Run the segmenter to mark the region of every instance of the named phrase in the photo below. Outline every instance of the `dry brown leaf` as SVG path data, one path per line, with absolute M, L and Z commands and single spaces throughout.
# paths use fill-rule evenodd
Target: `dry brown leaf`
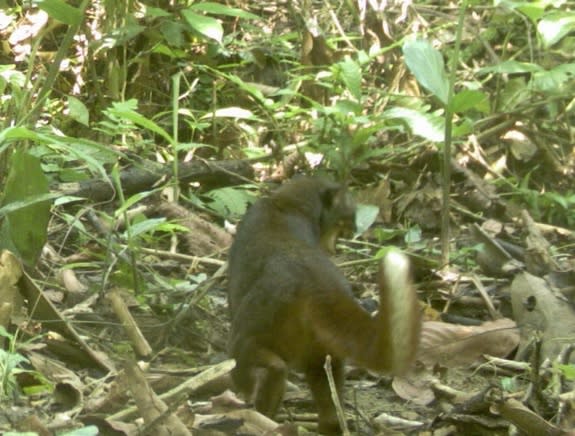
M 434 378 L 432 373 L 427 369 L 425 367 L 419 366 L 404 376 L 398 376 L 393 378 L 392 387 L 395 393 L 401 398 L 422 406 L 428 405 L 434 401 L 436 397 L 431 385 Z
M 228 389 L 222 393 L 218 395 L 211 398 L 211 408 L 210 413 L 219 413 L 239 409 L 243 409 L 247 407 L 246 402 L 237 397 L 235 393 Z
M 486 322 L 479 326 L 467 326 L 430 321 L 423 324 L 418 360 L 429 366 L 437 364 L 447 367 L 467 366 L 481 359 L 484 354 L 499 357 L 505 357 L 516 348 L 519 342 L 519 335 L 515 322 L 506 318 L 494 321 Z

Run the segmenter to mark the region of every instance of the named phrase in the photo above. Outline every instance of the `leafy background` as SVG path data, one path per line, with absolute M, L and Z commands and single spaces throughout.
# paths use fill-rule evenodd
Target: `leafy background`
M 107 292 L 120 289 L 154 351 L 153 365 L 157 368 L 174 364 L 195 368 L 224 359 L 227 322 L 223 265 L 230 230 L 257 196 L 297 173 L 325 173 L 348 184 L 358 199 L 358 235 L 343 244 L 345 274 L 367 290 L 357 294 L 365 299 L 373 294 L 374 263 L 383 244 L 399 245 L 413 256 L 421 298 L 432 320 L 449 311 L 481 322 L 491 317 L 486 308 L 469 306 L 452 310 L 454 281 L 438 272 L 449 265 L 462 282 L 457 295 L 478 296 L 474 285 L 461 278 L 480 273 L 503 315 L 510 302 L 502 290 L 511 280 L 497 258 L 485 265 L 484 243 L 474 232 L 474 224 L 524 248 L 528 226 L 520 222 L 524 213 L 545 227 L 551 263 L 539 262 L 538 276 L 552 269 L 568 274 L 573 270 L 573 228 L 575 224 L 573 113 L 575 11 L 568 1 L 427 2 L 253 2 L 39 0 L 34 2 L 0 1 L 0 187 L 0 245 L 18 258 L 43 297 L 55 305 L 60 316 L 91 339 L 86 346 L 109 354 L 114 362 L 133 354 L 125 338 L 103 301 Z M 50 328 L 31 321 L 29 310 L 17 305 L 3 323 L 6 349 L 0 357 L 1 396 L 25 417 L 37 400 L 42 423 L 54 422 L 55 375 L 32 361 L 33 344 L 46 344 Z M 244 162 L 252 170 L 230 184 L 183 179 L 179 162 L 201 163 Z M 75 387 L 83 396 L 68 427 L 82 427 L 90 400 L 101 394 L 88 382 Z M 127 189 L 131 169 L 159 174 L 157 182 L 133 191 Z M 102 199 L 87 194 L 98 180 L 116 194 Z M 369 396 L 358 408 L 377 414 L 386 408 Z M 516 376 L 494 378 L 509 391 L 520 392 Z M 409 412 L 430 423 L 433 413 L 414 404 Z M 557 408 L 536 408 L 525 402 L 541 419 L 553 416 Z M 14 418 L 0 417 L 0 424 L 5 431 L 19 427 Z M 82 301 L 93 315 L 87 319 L 74 311 Z M 479 386 L 493 381 L 492 375 L 478 378 Z M 373 429 L 373 422 L 360 421 L 358 428 Z M 569 380 L 571 367 L 565 365 L 560 374 Z M 570 423 L 562 411 L 555 424 Z M 375 382 L 372 395 L 384 395 Z M 85 375 L 83 364 L 73 370 Z

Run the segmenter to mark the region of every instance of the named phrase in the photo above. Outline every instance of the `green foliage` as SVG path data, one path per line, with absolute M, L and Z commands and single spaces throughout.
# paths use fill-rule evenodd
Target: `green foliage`
M 322 85 L 343 96 L 333 103 L 322 105 L 314 102 L 314 108 L 317 112 L 318 116 L 314 123 L 314 129 L 309 138 L 309 147 L 324 156 L 326 166 L 334 169 L 340 179 L 347 180 L 351 170 L 372 158 L 384 155 L 388 151 L 374 146 L 375 134 L 387 129 L 395 129 L 396 126 L 384 117 L 370 116 L 365 115 L 361 102 L 365 99 L 364 94 L 367 90 L 361 89 L 363 70 L 369 66 L 368 62 L 360 63 L 358 59 L 366 57 L 364 53 L 360 52 L 356 60 L 348 56 L 333 65 L 329 73 L 325 74 L 319 74 L 317 78 L 321 80 Z
M 572 191 L 567 191 L 564 195 L 557 192 L 540 192 L 526 188 L 521 188 L 512 194 L 516 198 L 520 199 L 527 204 L 534 218 L 538 220 L 551 223 L 569 228 L 575 227 L 575 193 Z
M 190 8 L 182 10 L 181 13 L 187 24 L 195 31 L 204 37 L 215 41 L 221 44 L 223 41 L 224 31 L 220 21 L 214 18 L 201 14 L 201 12 L 208 14 L 228 16 L 249 19 L 259 20 L 258 16 L 239 9 L 216 3 L 208 2 L 193 4 Z
M 17 353 L 12 353 L 2 349 L 0 349 L 0 399 L 4 400 L 12 398 L 19 392 L 16 376 L 20 371 L 20 365 L 28 362 L 25 357 Z
M 17 337 L 7 332 L 3 326 L 0 326 L 0 337 L 8 339 L 9 345 L 6 350 L 0 347 L 0 400 L 5 400 L 14 398 L 21 390 L 18 383 L 17 376 L 25 373 L 33 376 L 38 382 L 37 391 L 51 390 L 52 386 L 45 380 L 43 376 L 35 371 L 28 370 L 21 367 L 25 364 L 29 364 L 28 359 L 16 351 Z
M 215 212 L 220 216 L 232 220 L 237 220 L 244 215 L 247 209 L 248 205 L 254 202 L 256 197 L 253 193 L 246 189 L 238 188 L 226 187 L 224 188 L 216 189 L 209 192 L 205 196 L 208 201 L 204 205 Z
M 403 51 L 406 64 L 419 82 L 445 105 L 448 103 L 448 94 L 449 84 L 442 56 L 437 49 L 432 46 L 430 42 L 419 39 L 405 41 L 403 47 Z
M 561 63 L 557 65 L 549 65 L 548 59 L 542 59 L 540 63 L 520 61 L 509 59 L 490 66 L 479 69 L 477 74 L 494 74 L 499 75 L 518 74 L 522 75 L 507 82 L 503 90 L 496 109 L 512 111 L 519 105 L 527 104 L 533 98 L 562 96 L 573 92 L 574 86 L 573 77 L 575 73 L 575 63 Z M 552 47 L 560 52 L 564 49 L 572 52 L 572 39 L 567 37 L 575 27 L 575 13 L 553 7 L 549 8 L 550 4 L 543 2 L 501 1 L 498 5 L 524 14 L 537 28 L 537 38 L 544 50 L 549 51 Z M 547 104 L 551 107 L 551 101 Z
M 89 425 L 84 427 L 75 429 L 68 431 L 59 434 L 59 436 L 94 436 L 100 434 L 100 432 L 97 426 L 93 425 Z
M 363 204 L 358 204 L 357 206 L 355 219 L 356 229 L 356 234 L 360 235 L 367 231 L 375 221 L 379 213 L 379 207 L 373 205 Z
M 45 11 L 53 18 L 67 25 L 80 25 L 83 13 L 77 8 L 71 6 L 62 0 L 36 0 L 35 3 L 41 9 Z
M 504 0 L 496 2 L 497 5 L 507 8 L 511 10 L 516 10 L 524 15 L 536 25 L 538 36 L 543 48 L 549 48 L 558 42 L 572 31 L 575 30 L 575 13 L 571 11 L 560 10 L 553 8 L 547 8 L 551 5 L 556 6 L 553 2 L 540 1 L 536 2 L 528 1 L 512 1 Z M 561 5 L 557 2 L 557 6 Z
M 105 2 L 107 9 L 102 22 L 94 23 L 103 37 L 93 40 L 77 26 L 87 19 L 85 0 L 77 8 L 62 0 L 44 0 L 37 3 L 53 19 L 68 26 L 48 27 L 32 39 L 29 55 L 22 62 L 0 66 L 0 175 L 8 175 L 11 159 L 18 148 L 37 159 L 50 184 L 99 177 L 119 187 L 119 178 L 109 173 L 147 158 L 176 163 L 181 157 L 254 158 L 272 157 L 278 161 L 288 154 L 287 143 L 303 152 L 313 151 L 324 166 L 345 180 L 356 176 L 354 172 L 405 153 L 417 153 L 426 142 L 438 144 L 445 140 L 446 112 L 455 112 L 453 136 L 462 142 L 485 121 L 538 103 L 553 115 L 573 108 L 558 107 L 558 101 L 573 92 L 574 63 L 560 60 L 571 59 L 573 13 L 553 2 L 496 1 L 491 22 L 481 22 L 481 40 L 487 45 L 497 41 L 493 64 L 480 69 L 482 58 L 459 63 L 453 97 L 447 108 L 450 84 L 445 68 L 454 59 L 452 27 L 426 29 L 426 38 L 398 37 L 387 47 L 361 45 L 353 32 L 325 42 L 337 51 L 325 65 L 300 65 L 300 28 L 285 33 L 264 33 L 260 28 L 265 19 L 241 9 L 214 2 L 189 2 L 173 8 L 156 2 L 144 2 L 136 9 L 128 2 Z M 539 217 L 572 226 L 573 192 L 558 193 L 534 188 L 530 179 L 510 194 L 531 207 Z M 194 196 L 196 204 L 234 221 L 243 214 L 255 195 L 249 190 L 234 186 Z M 181 229 L 165 221 L 131 216 L 126 232 L 118 236 L 132 248 L 163 233 L 171 234 Z M 45 190 L 37 193 L 22 193 L 2 203 L 0 216 L 28 211 L 30 207 L 46 206 L 51 199 Z M 391 85 L 394 79 L 384 75 L 403 61 L 427 95 L 422 96 Z M 126 199 L 107 215 L 113 224 L 150 194 L 142 193 Z M 40 67 L 46 34 L 60 42 L 48 71 Z M 377 214 L 374 207 L 359 206 L 358 228 L 368 228 Z M 255 74 L 279 66 L 280 73 L 269 91 L 260 86 L 268 76 Z M 69 57 L 74 43 L 87 36 L 90 43 L 86 53 Z M 325 98 L 311 97 L 304 92 L 302 83 L 311 83 L 326 91 Z M 416 227 L 400 232 L 410 244 L 418 243 L 422 233 Z M 84 235 L 83 223 L 72 213 L 59 215 Z M 6 217 L 1 237 L 6 246 L 14 245 L 12 233 Z M 515 40 L 514 29 L 524 39 L 528 23 L 533 44 Z M 378 229 L 380 241 L 397 236 L 397 232 Z M 7 9 L 16 22 L 22 12 L 20 6 Z M 21 168 L 13 185 L 22 184 L 26 170 Z M 85 82 L 69 83 L 79 69 Z M 32 244 L 26 257 L 33 259 L 39 245 Z M 229 142 L 222 140 L 230 130 L 238 133 Z M 530 50 L 505 51 L 522 43 Z M 39 243 L 46 233 L 28 236 Z M 108 250 L 121 250 L 109 241 Z M 58 204 L 75 200 L 59 197 Z M 40 226 L 45 227 L 47 221 L 44 214 Z M 500 23 L 510 23 L 503 31 Z
M 567 380 L 571 381 L 575 380 L 575 365 L 571 364 L 567 365 L 557 365 L 557 368 L 561 371 L 563 375 Z
M 418 39 L 405 41 L 403 48 L 406 64 L 421 85 L 433 94 L 441 103 L 445 107 L 448 103 L 449 82 L 441 53 L 431 45 L 429 41 Z M 402 119 L 410 128 L 413 133 L 433 142 L 444 142 L 445 120 L 443 115 L 436 113 L 430 113 L 424 105 L 415 109 L 401 107 L 393 108 L 387 112 L 387 116 Z M 454 128 L 454 137 L 460 137 L 470 133 L 469 125 L 477 112 L 484 113 L 489 113 L 489 100 L 486 94 L 476 89 L 463 89 L 453 95 L 450 108 L 452 112 L 462 115 L 461 121 Z M 474 83 L 468 83 L 467 86 L 474 87 Z
M 0 247 L 16 252 L 27 266 L 34 266 L 47 238 L 47 226 L 50 215 L 50 202 L 48 198 L 48 183 L 42 171 L 39 159 L 23 151 L 18 150 L 13 154 L 2 200 L 2 207 L 0 211 L 5 213 L 1 223 L 0 232 Z

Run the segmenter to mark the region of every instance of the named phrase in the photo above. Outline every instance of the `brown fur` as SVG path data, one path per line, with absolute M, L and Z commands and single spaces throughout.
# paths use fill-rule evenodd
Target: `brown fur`
M 323 367 L 326 354 L 332 355 L 332 366 L 336 387 L 340 396 L 343 388 L 343 359 L 347 358 L 364 367 L 378 371 L 402 372 L 413 358 L 419 335 L 420 321 L 415 294 L 409 283 L 406 257 L 397 253 L 385 258 L 382 264 L 380 308 L 377 316 L 371 317 L 353 298 L 349 284 L 320 245 L 353 223 L 354 208 L 345 189 L 335 183 L 315 178 L 303 177 L 289 182 L 268 198 L 262 198 L 251 207 L 240 225 L 230 252 L 229 267 L 229 287 L 232 328 L 229 347 L 231 356 L 237 360 L 231 376 L 238 389 L 254 400 L 256 409 L 272 417 L 281 403 L 289 367 L 303 372 L 312 392 L 319 414 L 319 432 L 338 433 L 339 427 Z M 398 331 L 402 337 L 393 338 Z

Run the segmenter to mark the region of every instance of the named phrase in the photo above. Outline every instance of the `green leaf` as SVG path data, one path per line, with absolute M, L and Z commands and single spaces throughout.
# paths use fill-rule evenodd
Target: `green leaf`
M 248 19 L 260 20 L 261 18 L 256 15 L 237 8 L 229 7 L 225 5 L 211 2 L 200 2 L 202 3 L 193 4 L 190 8 L 191 10 L 205 12 L 214 14 L 219 15 L 223 15 L 236 17 Z
M 6 182 L 4 196 L 2 203 L 3 210 L 9 210 L 9 205 L 19 202 L 29 201 L 28 205 L 7 212 L 0 228 L 0 247 L 16 251 L 27 266 L 34 266 L 46 240 L 48 223 L 50 216 L 51 200 L 37 201 L 39 196 L 48 194 L 48 182 L 42 171 L 39 159 L 21 150 L 17 150 L 12 156 L 10 164 L 10 169 Z
M 100 433 L 98 427 L 93 425 L 92 425 L 81 428 L 78 428 L 64 433 L 60 433 L 59 436 L 96 436 Z
M 508 60 L 492 66 L 479 69 L 478 72 L 480 74 L 493 73 L 506 74 L 527 73 L 531 73 L 535 72 L 544 71 L 542 67 L 536 64 L 525 62 L 521 62 L 510 60 Z
M 0 326 L 0 337 L 8 338 L 11 342 L 13 340 L 15 336 L 7 331 L 5 327 L 1 325 Z
M 422 241 L 422 232 L 420 227 L 416 225 L 408 229 L 408 230 L 404 236 L 405 241 L 408 245 L 412 245 Z
M 114 215 L 117 218 L 121 217 L 128 209 L 137 203 L 151 195 L 156 191 L 144 191 L 135 194 L 128 198 L 119 208 L 115 210 Z
M 171 14 L 163 9 L 146 5 L 145 10 L 145 16 L 148 17 L 152 18 L 161 17 L 171 17 L 172 14 Z
M 68 96 L 68 105 L 70 113 L 70 117 L 76 121 L 84 125 L 85 126 L 89 126 L 89 111 L 85 105 L 77 98 L 72 96 Z
M 166 222 L 166 218 L 153 218 L 151 219 L 147 219 L 139 222 L 131 226 L 130 231 L 130 235 L 132 238 L 155 230 L 160 226 Z
M 456 94 L 455 94 L 451 103 L 453 112 L 458 113 L 466 112 L 470 109 L 474 109 L 485 114 L 489 112 L 489 100 L 487 95 L 481 91 L 471 90 L 464 90 Z
M 547 48 L 551 46 L 560 40 L 566 35 L 575 29 L 575 13 L 566 11 L 560 11 L 546 15 L 546 16 L 539 22 L 537 28 L 542 40 L 544 47 Z
M 71 6 L 62 0 L 36 0 L 35 3 L 39 8 L 43 10 L 51 17 L 67 25 L 77 25 L 81 23 L 83 15 L 79 9 Z
M 574 76 L 575 76 L 575 64 L 571 63 L 572 64 L 561 64 L 549 71 L 544 71 L 534 74 L 532 79 L 533 89 L 539 91 L 546 93 L 548 95 L 560 95 L 570 91 L 570 87 Z
M 571 381 L 575 380 L 575 365 L 571 364 L 567 365 L 563 364 L 559 365 L 558 366 L 558 367 L 562 372 L 564 376 L 566 379 Z
M 39 137 L 37 133 L 25 127 L 10 127 L 5 129 L 0 132 L 0 144 L 11 141 L 23 139 L 31 140 L 36 141 Z M 1 152 L 4 145 L 0 148 Z
M 338 63 L 337 66 L 340 72 L 342 80 L 348 90 L 354 98 L 358 101 L 360 101 L 362 96 L 361 93 L 362 71 L 360 66 L 353 60 L 347 55 L 344 60 Z
M 545 0 L 543 1 L 527 1 L 523 0 L 519 1 L 507 0 L 497 0 L 494 2 L 495 6 L 503 6 L 513 10 L 517 10 L 521 12 L 527 16 L 533 23 L 536 23 L 538 19 L 542 17 L 549 2 Z
M 403 51 L 406 64 L 421 85 L 434 94 L 442 103 L 447 104 L 449 85 L 448 79 L 445 71 L 443 59 L 439 51 L 434 48 L 429 41 L 425 40 L 418 39 L 405 42 L 403 46 Z
M 403 231 L 397 229 L 383 228 L 378 226 L 372 230 L 373 235 L 378 243 L 381 244 L 387 241 L 389 241 L 403 235 Z M 383 256 L 383 254 L 379 255 L 378 251 L 377 259 Z
M 187 35 L 187 29 L 184 23 L 169 21 L 165 20 L 160 25 L 160 31 L 162 34 L 164 41 L 169 41 L 169 47 L 161 43 L 156 45 L 153 50 L 156 54 L 164 51 L 164 54 L 168 54 L 172 56 L 177 53 L 171 48 L 181 48 L 188 44 Z M 161 48 L 163 45 L 164 49 Z
M 227 187 L 224 188 L 213 190 L 206 194 L 206 197 L 212 200 L 207 206 L 218 213 L 220 216 L 238 218 L 244 215 L 247 209 L 247 205 L 254 201 L 254 196 L 243 189 Z
M 24 199 L 11 202 L 1 207 L 0 208 L 0 218 L 8 214 L 28 208 L 30 206 L 35 205 L 41 203 L 49 202 L 56 199 L 61 198 L 61 194 L 55 193 L 44 193 L 46 194 L 33 195 L 29 196 Z
M 170 134 L 153 121 L 143 116 L 134 110 L 121 103 L 114 103 L 108 111 L 111 114 L 119 118 L 130 121 L 164 138 L 168 143 L 172 144 L 173 140 Z
M 391 119 L 401 119 L 408 125 L 413 134 L 417 135 L 433 142 L 442 142 L 444 139 L 444 119 L 434 115 L 407 108 L 397 107 L 383 113 L 384 118 Z
M 223 36 L 223 28 L 220 22 L 216 19 L 195 13 L 190 9 L 186 9 L 181 11 L 184 18 L 190 26 L 193 29 L 202 35 L 208 38 L 216 41 L 221 44 Z
M 91 169 L 98 172 L 102 178 L 107 179 L 107 173 L 102 163 L 107 163 L 111 162 L 118 156 L 123 155 L 107 146 L 93 141 L 60 135 L 40 133 L 36 132 L 24 127 L 12 127 L 0 131 L 0 152 L 7 148 L 13 141 L 20 140 L 29 140 L 39 144 L 49 144 L 51 149 L 56 150 L 61 150 L 63 154 L 70 154 L 75 156 L 80 160 L 88 164 Z M 97 158 L 93 156 L 97 154 Z
M 334 106 L 330 106 L 325 108 L 325 114 L 333 114 L 337 113 L 345 116 L 350 115 L 356 115 L 360 114 L 364 108 L 359 102 L 346 99 L 339 99 Z
M 356 233 L 359 235 L 363 234 L 375 221 L 379 213 L 379 207 L 374 205 L 366 204 L 358 204 L 356 210 L 356 216 L 355 220 L 356 228 Z
M 266 98 L 265 98 L 260 89 L 252 84 L 244 82 L 239 76 L 232 74 L 228 74 L 223 76 L 238 86 L 243 90 L 247 92 L 259 102 L 265 105 Z

